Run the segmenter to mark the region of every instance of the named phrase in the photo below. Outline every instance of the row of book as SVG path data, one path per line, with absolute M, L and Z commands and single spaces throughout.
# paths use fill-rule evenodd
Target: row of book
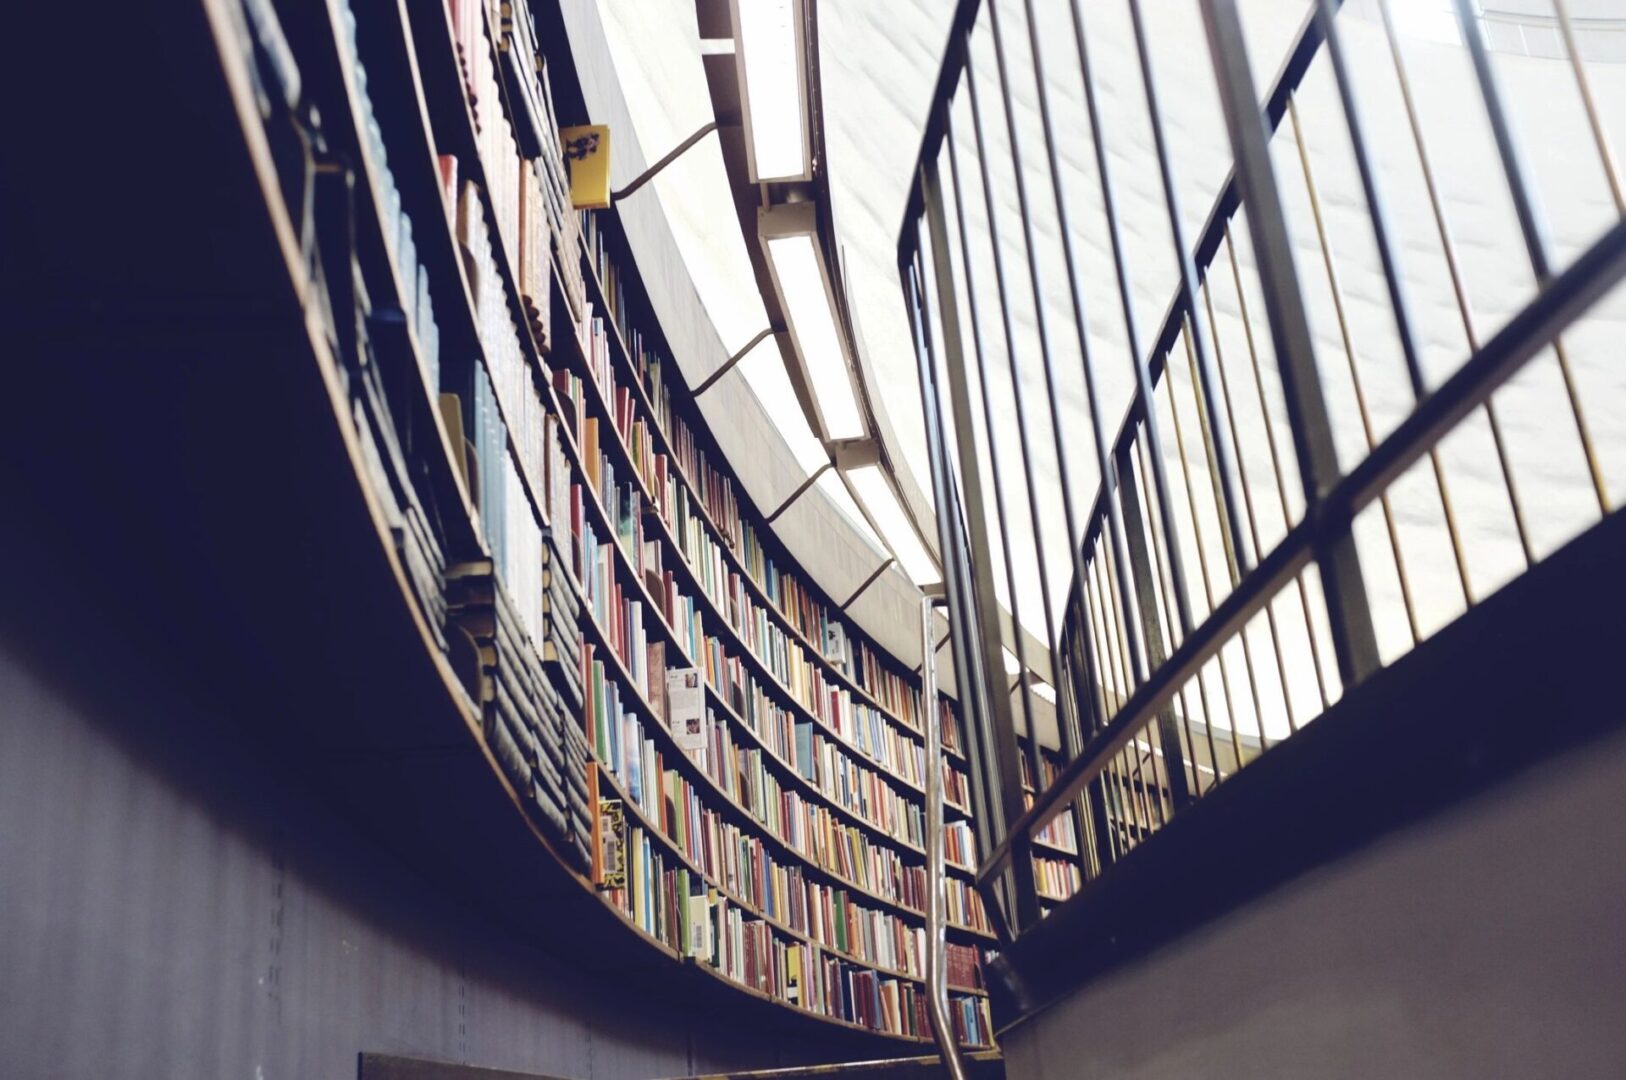
M 1054 783 L 1061 769 L 1061 761 L 1050 751 L 1041 748 L 1040 756 L 1041 784 L 1034 785 L 1032 773 L 1026 754 L 1019 755 L 1022 782 L 1024 787 L 1024 805 L 1030 809 L 1036 799 L 1036 792 L 1046 789 Z M 1073 854 L 1079 852 L 1073 815 L 1064 813 L 1053 818 L 1032 834 L 1035 840 L 1054 849 Z
M 693 575 L 746 649 L 793 698 L 809 709 L 823 712 L 821 719 L 843 719 L 856 709 L 868 709 L 844 688 L 827 682 L 821 669 L 808 656 L 802 642 L 786 633 L 773 613 L 747 590 L 743 577 L 730 567 L 721 545 L 715 540 L 711 518 L 692 503 L 687 485 L 680 483 L 656 445 L 628 387 L 616 376 L 606 320 L 594 316 L 581 327 L 581 345 L 589 377 L 598 388 L 625 451 L 649 496 L 649 507 L 666 521 Z M 902 680 L 883 673 L 872 655 L 858 646 L 859 671 L 896 710 L 911 718 L 916 704 L 904 693 Z M 956 726 L 950 722 L 950 741 L 958 743 Z M 583 423 L 597 426 L 583 411 Z M 963 789 L 954 800 L 964 805 Z M 626 497 L 616 493 L 617 506 Z
M 985 989 L 983 978 L 980 958 L 982 953 L 976 946 L 948 943 L 944 945 L 945 954 L 946 982 L 951 988 L 974 989 Z
M 896 781 L 919 792 L 924 786 L 925 749 L 885 721 L 875 710 L 860 706 L 839 718 L 851 722 L 836 729 L 836 738 L 826 736 L 828 729 L 787 708 L 740 664 L 721 668 L 725 682 L 717 691 L 764 746 L 790 768 L 829 794 L 831 779 L 851 770 L 884 777 L 889 784 Z M 966 780 L 963 771 L 945 763 L 945 798 L 957 805 L 965 805 Z M 879 773 L 852 760 L 853 751 L 879 768 Z
M 992 926 L 983 906 L 979 895 L 970 881 L 951 876 L 945 879 L 945 915 L 948 921 L 957 926 L 992 934 Z
M 431 636 L 444 648 L 446 551 L 433 523 L 439 518 L 434 491 L 417 485 L 426 468 L 412 415 L 396 414 L 406 401 L 424 401 L 423 395 L 401 395 L 400 380 L 437 378 L 438 339 L 427 299 L 427 281 L 412 245 L 412 231 L 387 164 L 381 131 L 373 113 L 356 44 L 354 14 L 341 2 L 337 46 L 343 62 L 354 65 L 360 100 L 318 100 L 314 87 L 342 85 L 336 78 L 305 80 L 292 42 L 316 51 L 309 34 L 335 32 L 335 26 L 296 20 L 291 40 L 271 3 L 251 0 L 235 12 L 243 46 L 289 210 L 296 226 L 313 285 L 311 303 L 347 391 L 349 418 L 355 432 L 366 477 L 375 492 L 399 560 Z M 352 115 L 361 149 L 376 162 L 383 190 L 367 187 L 358 202 L 355 161 L 331 141 L 322 115 Z M 370 205 L 378 218 L 390 271 L 409 284 L 401 288 L 366 277 L 357 241 L 364 234 L 356 220 Z M 375 295 L 398 295 L 405 308 L 374 302 Z M 424 339 L 413 349 L 414 335 Z
M 1036 887 L 1042 899 L 1054 902 L 1063 901 L 1077 892 L 1081 884 L 1081 874 L 1078 865 L 1072 860 L 1035 855 L 1033 859 Z
M 459 31 L 459 52 L 473 58 L 465 68 L 465 87 L 476 126 L 476 150 L 486 182 L 496 231 L 516 279 L 517 299 L 540 353 L 551 350 L 552 253 L 556 250 L 573 252 L 579 242 L 575 216 L 568 210 L 569 188 L 544 62 L 538 49 L 528 4 L 503 4 L 499 9 L 467 10 L 468 28 Z M 573 313 L 581 311 L 583 288 L 575 258 L 562 259 L 565 301 Z
M 819 736 L 822 752 L 815 756 L 812 741 L 816 731 L 811 723 L 796 723 L 787 740 L 785 721 L 791 719 L 785 710 L 761 690 L 761 685 L 718 638 L 705 633 L 702 609 L 688 596 L 673 590 L 664 598 L 671 608 L 671 628 L 690 655 L 700 655 L 708 684 L 735 717 L 767 717 L 778 722 L 760 725 L 744 721 L 766 743 L 778 735 L 771 757 L 773 764 L 810 782 L 829 801 L 861 819 L 883 834 L 920 848 L 924 829 L 918 803 L 904 797 L 895 786 L 875 770 L 861 767 L 845 753 L 836 753 L 834 743 Z M 801 732 L 799 748 L 794 732 Z M 787 756 L 800 764 L 792 765 Z
M 613 541 L 644 587 L 653 587 L 662 618 L 692 654 L 718 651 L 719 644 L 705 632 L 703 615 L 692 599 L 680 591 L 672 574 L 662 571 L 659 542 L 644 540 L 641 489 L 617 479 L 615 462 L 601 452 L 598 419 L 584 416 L 580 419 L 590 494 L 598 498 L 616 534 Z M 918 802 L 907 800 L 880 773 L 859 767 L 805 722 L 795 725 L 798 735 L 779 738 L 772 750 L 782 763 L 813 784 L 835 804 L 866 820 L 884 834 L 921 847 L 924 829 Z M 642 662 L 650 645 L 639 637 L 638 619 L 645 607 L 636 589 L 623 589 L 613 572 L 617 554 L 591 530 L 584 539 L 594 614 L 635 677 L 640 692 L 649 692 L 649 673 L 660 668 Z M 838 720 L 855 719 L 851 727 L 861 748 L 887 740 L 886 753 L 869 752 L 883 763 L 902 764 L 897 771 L 918 786 L 923 768 L 923 749 L 883 722 L 876 711 L 860 705 L 836 714 Z M 771 711 L 778 724 L 750 724 L 759 735 L 783 732 L 790 713 L 761 694 L 755 680 L 737 664 L 731 664 L 736 692 L 729 703 L 737 715 L 749 699 L 752 719 L 758 715 L 757 704 Z M 952 802 L 964 803 L 964 776 L 950 768 L 948 786 Z M 560 375 L 569 393 L 581 399 L 576 375 Z M 815 755 L 812 742 L 817 737 L 820 751 Z
M 643 829 L 629 825 L 626 843 L 629 864 L 624 883 L 607 891 L 612 903 L 634 924 L 681 955 L 693 957 L 741 985 L 791 1005 L 880 1032 L 919 1037 L 928 1035 L 924 991 L 917 983 L 852 963 L 820 946 L 779 932 L 769 922 L 753 917 L 700 880 L 685 867 L 673 866 Z M 954 997 L 950 1011 L 960 1016 L 964 1042 L 986 1046 L 991 1036 L 985 998 Z
M 505 372 L 501 393 L 494 394 L 515 427 L 526 427 L 513 439 L 514 450 L 522 456 L 527 484 L 508 488 L 511 497 L 528 492 L 538 499 L 545 521 L 560 523 L 567 506 L 572 527 L 569 563 L 582 588 L 583 618 L 593 619 L 621 663 L 614 668 L 618 677 L 624 673 L 648 709 L 665 672 L 662 658 L 649 658 L 652 645 L 645 627 L 646 614 L 640 594 L 621 579 L 615 545 L 647 590 L 659 581 L 662 596 L 676 589 L 662 569 L 661 546 L 643 537 L 644 510 L 663 514 L 672 491 L 690 492 L 689 476 L 701 476 L 691 489 L 707 500 L 707 511 L 723 519 L 738 520 L 731 483 L 705 461 L 687 430 L 673 446 L 687 460 L 682 483 L 656 451 L 651 431 L 627 425 L 634 437 L 622 441 L 633 461 L 647 464 L 635 483 L 615 475 L 611 457 L 603 454 L 585 425 L 583 386 L 570 387 L 558 395 L 561 405 L 577 410 L 576 423 L 563 425 L 575 433 L 593 494 L 574 488 L 566 495 L 569 464 L 560 445 L 565 433 L 555 430 L 544 410 L 530 411 L 532 403 L 542 405 L 541 395 L 522 393 L 533 373 L 524 370 L 524 356 L 503 347 L 492 367 Z M 571 251 L 560 238 L 564 230 L 546 213 L 537 215 L 534 193 L 551 191 L 542 167 L 553 163 L 553 155 L 544 155 L 528 169 L 523 163 L 528 149 L 523 116 L 542 101 L 551 109 L 544 84 L 541 96 L 533 95 L 533 83 L 512 78 L 511 51 L 523 55 L 527 48 L 528 16 L 517 23 L 509 12 L 495 23 L 493 12 L 481 9 L 475 33 L 461 35 L 473 47 L 462 47 L 471 106 L 477 122 L 478 148 L 495 235 L 482 243 L 464 244 L 480 251 L 478 279 L 500 288 L 504 269 L 492 249 L 498 244 L 518 253 L 517 282 L 525 311 L 503 314 L 529 316 L 531 332 L 545 351 L 548 341 L 546 294 L 551 280 L 547 261 L 532 257 L 543 247 L 544 222 L 559 251 Z M 708 773 L 734 777 L 734 790 L 747 792 L 741 807 L 766 826 L 807 837 L 826 837 L 829 856 L 845 863 L 854 878 L 883 877 L 881 869 L 869 874 L 870 860 L 854 845 L 869 846 L 866 839 L 839 823 L 821 807 L 814 807 L 809 821 L 807 807 L 785 802 L 766 791 L 768 774 L 762 769 L 760 752 L 729 746 L 733 764 L 718 745 Z M 824 773 L 798 774 L 812 782 L 829 775 L 829 791 L 846 791 L 863 816 L 888 822 L 888 809 L 898 821 L 909 821 L 910 808 L 899 805 L 884 807 L 887 797 L 877 788 L 861 792 L 862 777 L 854 765 L 839 771 L 836 760 L 824 755 Z M 677 823 L 672 808 L 682 799 L 686 827 L 674 831 L 692 841 L 705 814 L 697 790 L 682 773 L 657 771 L 668 791 L 659 801 L 670 827 Z M 603 321 L 598 321 L 596 342 L 591 338 L 595 322 L 586 306 L 569 305 L 590 335 L 583 343 L 583 355 L 607 357 L 607 333 Z M 580 500 L 596 496 L 615 535 L 605 538 L 585 523 Z M 584 646 L 580 669 L 585 687 L 606 684 L 606 665 Z M 620 280 L 606 268 L 600 279 L 624 319 L 625 301 Z M 740 786 L 749 774 L 741 766 L 751 762 L 754 753 L 760 779 L 755 785 Z M 632 412 L 631 396 L 623 387 L 619 407 L 623 415 Z M 636 332 L 628 344 L 641 354 L 647 350 Z M 708 732 L 712 737 L 728 729 L 712 720 Z M 495 308 L 482 316 L 482 323 L 497 323 Z M 543 211 L 551 211 L 559 203 L 541 199 Z M 908 929 L 900 919 L 888 915 L 901 933 Z M 507 106 L 506 117 L 499 108 L 481 108 L 494 102 Z M 851 833 L 843 841 L 835 838 L 837 828 Z M 561 257 L 558 264 L 562 270 L 575 260 Z M 657 495 L 646 506 L 643 491 Z M 530 482 L 545 477 L 539 492 Z M 512 294 L 497 294 L 506 306 Z M 718 912 L 727 911 L 727 902 L 716 905 Z M 507 169 L 508 160 L 516 161 L 517 168 Z M 791 812 L 778 816 L 775 806 Z M 708 764 L 704 748 L 699 761 Z M 779 795 L 800 798 L 788 790 Z M 685 444 L 694 453 L 682 454 Z M 517 345 L 520 331 L 512 331 Z M 735 906 L 737 918 L 745 913 Z
M 376 182 L 381 190 L 373 193 L 376 210 L 385 239 L 386 254 L 394 266 L 402 317 L 413 328 L 418 347 L 418 359 L 428 386 L 439 388 L 439 334 L 430 293 L 428 269 L 418 259 L 411 215 L 403 209 L 401 195 L 390 166 L 385 139 L 370 98 L 366 65 L 362 61 L 357 44 L 357 20 L 348 0 L 338 0 L 343 60 L 348 63 L 357 92 L 357 135 L 365 144 L 367 154 L 376 171 Z
M 466 262 L 466 274 L 490 381 L 527 489 L 540 502 L 545 468 L 547 407 L 536 387 L 535 375 L 522 344 L 508 292 L 499 273 L 492 237 L 487 224 L 480 187 L 469 180 L 460 184 L 456 206 L 455 231 Z M 443 158 L 443 176 L 449 170 Z M 449 169 L 455 176 L 455 159 Z
M 944 823 L 943 844 L 945 857 L 949 864 L 968 870 L 975 867 L 976 853 L 974 836 L 969 822 L 962 820 Z
M 586 779 L 587 743 L 576 720 L 582 701 L 570 698 L 571 684 L 559 678 L 564 660 L 555 661 L 546 672 L 539 647 L 527 634 L 492 561 L 484 560 L 457 565 L 448 574 L 449 616 L 454 627 L 472 643 L 477 660 L 475 688 L 485 742 L 522 801 L 580 870 L 586 871 L 591 863 L 593 815 Z
M 813 589 L 796 574 L 784 570 L 767 551 L 756 530 L 747 524 L 741 526 L 742 540 L 740 562 L 760 590 L 769 598 L 780 617 L 807 641 L 819 645 L 823 658 L 896 718 L 918 732 L 921 728 L 918 694 L 902 675 L 888 669 L 877 653 L 848 631 L 846 623 L 815 595 Z
M 344 290 L 328 290 L 335 320 L 342 319 L 353 329 L 353 334 L 338 334 L 333 341 L 345 362 L 343 369 L 350 392 L 351 415 L 368 478 L 382 509 L 409 585 L 436 645 L 445 648 L 446 605 L 443 591 L 447 557 L 425 509 L 425 495 L 433 507 L 433 492 L 421 492 L 413 479 L 423 471 L 414 463 L 417 448 L 403 438 L 390 406 L 381 366 L 382 352 L 393 340 L 397 349 L 405 352 L 403 339 L 389 333 L 390 319 L 382 322 L 367 308 L 366 293 L 353 259 L 346 256 L 351 287 L 346 297 Z M 327 281 L 336 282 L 347 268 L 329 261 Z
M 767 851 L 743 850 L 755 840 L 700 802 L 698 789 L 675 770 L 675 756 L 659 751 L 637 715 L 622 703 L 617 685 L 603 677 L 602 666 L 593 673 L 593 724 L 595 757 L 630 803 L 705 879 L 735 899 L 787 927 L 859 960 L 920 977 L 924 931 L 898 916 L 850 899 L 850 889 L 808 879 L 799 864 L 784 864 Z M 714 737 L 726 727 L 712 723 L 709 734 Z
M 978 997 L 955 997 L 949 1001 L 949 1012 L 956 1039 L 963 1044 L 975 1046 L 993 1046 L 993 1030 L 991 1013 L 987 999 Z
M 774 606 L 774 614 L 806 641 L 822 646 L 822 656 L 903 723 L 920 730 L 918 693 L 901 673 L 890 669 L 877 651 L 862 645 L 798 577 L 782 571 L 767 554 L 757 532 L 741 518 L 731 479 L 713 467 L 691 432 L 672 407 L 670 385 L 664 378 L 664 366 L 655 351 L 647 347 L 637 329 L 628 326 L 625 290 L 597 215 L 584 212 L 582 230 L 588 246 L 588 258 L 603 287 L 610 320 L 594 319 L 583 346 L 595 375 L 606 389 L 614 384 L 608 339 L 618 326 L 634 371 L 643 373 L 641 380 L 667 444 L 676 456 L 681 473 L 703 507 L 709 531 L 714 529 L 720 541 L 735 551 L 741 565 Z M 632 424 L 618 422 L 618 426 L 631 440 Z
M 643 726 L 648 720 L 598 668 L 591 672 L 595 751 L 599 762 L 662 833 L 705 874 L 735 894 L 757 899 L 769 892 L 776 866 L 759 832 L 829 876 L 880 899 L 922 911 L 926 879 L 923 865 L 906 863 L 895 849 L 873 842 L 864 830 L 841 822 L 827 810 L 785 792 L 780 799 L 761 799 L 755 812 L 741 808 L 758 826 L 749 830 L 740 826 L 702 798 L 699 784 L 686 773 L 699 770 L 692 762 L 686 767 L 676 754 L 664 754 Z

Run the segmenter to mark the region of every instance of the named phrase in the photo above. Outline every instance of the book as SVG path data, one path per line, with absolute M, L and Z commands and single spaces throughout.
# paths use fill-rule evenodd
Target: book
M 665 651 L 666 647 L 664 642 L 652 642 L 647 645 L 646 659 L 649 687 L 648 699 L 658 721 L 669 722 L 670 713 L 668 702 Z
M 599 799 L 598 810 L 596 831 L 598 843 L 594 864 L 598 869 L 595 885 L 604 890 L 627 888 L 627 850 L 625 842 L 625 810 L 619 799 Z
M 668 668 L 665 679 L 666 688 L 665 703 L 669 729 L 680 748 L 691 755 L 705 752 L 705 691 L 699 668 Z
M 609 176 L 610 172 L 610 128 L 606 125 L 579 125 L 560 129 L 559 137 L 569 169 L 571 203 L 578 210 L 607 208 L 610 204 Z

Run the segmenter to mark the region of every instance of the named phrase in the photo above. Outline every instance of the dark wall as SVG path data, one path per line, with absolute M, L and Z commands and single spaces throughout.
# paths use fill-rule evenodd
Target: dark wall
M 1619 1078 L 1626 1072 L 1626 813 L 1626 735 L 1617 734 L 1537 766 L 1518 779 L 1302 878 L 1110 976 L 1096 980 L 1001 1038 L 1012 1080 L 1064 1080 L 1085 1075 L 1120 1080 L 1296 1078 Z M 1570 722 L 1558 710 L 1526 717 L 1531 726 Z
M 190 678 L 185 661 L 143 634 L 132 613 L 99 606 L 43 547 L 23 552 L 0 549 L 0 971 L 0 1077 L 310 1080 L 355 1076 L 358 1051 L 384 1051 L 576 1077 L 652 1077 L 810 1061 L 840 1053 L 839 1039 L 789 1039 L 739 1023 L 715 1006 L 691 1012 L 660 978 L 585 979 L 576 967 L 516 943 L 464 902 L 455 882 L 439 881 L 389 857 L 317 791 L 305 790 L 275 741 L 250 738 L 201 672 Z

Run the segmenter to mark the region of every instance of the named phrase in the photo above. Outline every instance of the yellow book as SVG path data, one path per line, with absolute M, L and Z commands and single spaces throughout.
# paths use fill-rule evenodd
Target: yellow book
M 793 1003 L 800 1004 L 801 974 L 801 949 L 790 949 L 786 958 L 785 983 L 785 995 L 787 1000 Z
M 610 207 L 609 173 L 610 169 L 610 131 L 608 125 L 585 125 L 562 128 L 559 132 L 561 145 L 570 173 L 572 206 L 577 209 L 601 209 Z

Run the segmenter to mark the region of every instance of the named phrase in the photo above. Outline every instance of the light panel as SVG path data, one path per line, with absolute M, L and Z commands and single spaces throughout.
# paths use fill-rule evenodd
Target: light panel
M 841 476 L 835 470 L 822 473 L 815 486 L 825 495 L 840 512 L 843 518 L 863 541 L 878 555 L 886 553 L 886 546 L 873 529 L 849 491 Z
M 760 402 L 769 419 L 784 438 L 796 461 L 803 479 L 828 461 L 828 453 L 809 425 L 807 418 L 792 386 L 777 344 L 771 336 L 762 341 L 741 360 L 737 368 Z
M 881 467 L 872 465 L 852 469 L 845 474 L 858 497 L 863 503 L 885 541 L 911 579 L 920 587 L 942 580 L 935 564 L 922 543 L 912 523 L 901 507 Z
M 750 163 L 753 182 L 809 178 L 809 163 L 800 0 L 736 0 L 735 9 L 745 115 L 749 129 Z
M 779 294 L 822 420 L 825 438 L 832 440 L 861 438 L 866 431 L 841 341 L 819 251 L 811 233 L 765 237 L 765 245 Z

